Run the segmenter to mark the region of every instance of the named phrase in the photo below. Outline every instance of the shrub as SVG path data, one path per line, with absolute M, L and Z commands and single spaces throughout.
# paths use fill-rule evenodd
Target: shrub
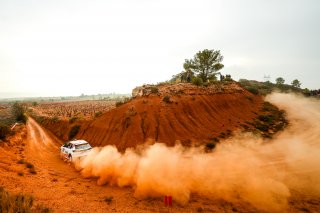
M 263 132 L 267 132 L 269 128 L 268 126 L 260 123 L 256 123 L 255 127 L 259 130 Z
M 159 90 L 157 87 L 151 87 L 151 93 L 156 94 L 158 94 Z
M 31 163 L 27 162 L 26 165 L 26 167 L 30 169 L 34 168 L 34 165 Z
M 123 98 L 125 99 L 116 102 L 116 107 L 118 107 L 130 101 L 132 99 L 128 97 Z
M 263 105 L 262 111 L 272 111 L 276 108 L 269 102 L 264 102 Z
M 27 119 L 27 118 L 24 113 L 25 113 L 25 108 L 24 110 L 23 106 L 16 102 L 17 103 L 13 104 L 12 109 L 12 113 L 17 121 L 19 121 L 23 123 L 26 123 Z
M 163 102 L 168 103 L 170 103 L 170 96 L 167 96 L 167 95 L 163 97 Z
M 31 210 L 33 203 L 34 200 L 32 196 L 28 195 L 19 194 L 15 195 L 12 195 L 6 191 L 5 191 L 3 187 L 0 187 L 0 212 L 22 212 L 27 213 L 32 212 Z
M 215 148 L 216 144 L 212 142 L 208 142 L 206 145 L 206 149 L 211 150 Z
M 124 104 L 123 101 L 117 101 L 116 103 L 116 107 L 118 107 Z
M 0 123 L 0 140 L 4 140 L 9 133 L 10 133 L 10 129 L 7 125 Z
M 257 118 L 260 120 L 264 122 L 270 123 L 274 120 L 273 119 L 270 115 L 261 115 Z
M 33 174 L 37 174 L 37 173 L 34 167 L 33 167 L 29 169 L 29 173 Z
M 246 89 L 250 92 L 255 95 L 259 94 L 259 92 L 257 88 L 253 87 L 247 87 Z
M 52 123 L 53 122 L 55 123 L 58 122 L 60 120 L 58 116 L 55 116 L 50 119 Z
M 102 112 L 100 111 L 96 112 L 95 113 L 95 117 L 98 117 L 102 115 Z
M 76 125 L 72 127 L 69 133 L 69 140 L 70 140 L 76 136 L 79 131 L 81 126 L 80 125 Z
M 72 117 L 69 119 L 69 123 L 71 123 L 71 124 L 78 120 L 80 118 L 76 117 Z
M 104 201 L 108 203 L 109 205 L 113 200 L 113 196 L 108 196 L 104 198 Z
M 197 86 L 199 86 L 203 84 L 203 80 L 202 79 L 198 77 L 194 77 L 192 80 L 192 83 Z

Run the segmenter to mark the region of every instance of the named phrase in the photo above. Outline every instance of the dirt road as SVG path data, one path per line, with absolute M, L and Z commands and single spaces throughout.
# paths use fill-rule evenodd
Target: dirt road
M 96 179 L 89 179 L 83 178 L 73 165 L 62 160 L 59 155 L 59 149 L 62 143 L 58 140 L 50 133 L 45 130 L 31 118 L 29 118 L 25 133 L 18 134 L 13 140 L 13 147 L 8 147 L 0 148 L 0 185 L 4 186 L 10 192 L 19 192 L 31 194 L 35 197 L 36 202 L 50 208 L 55 212 L 169 212 L 195 212 L 205 210 L 211 212 L 215 210 L 220 211 L 223 209 L 231 213 L 235 205 L 225 202 L 218 205 L 206 198 L 201 198 L 195 195 L 187 206 L 175 204 L 169 209 L 164 206 L 162 197 L 156 198 L 139 199 L 134 196 L 134 190 L 131 188 L 122 188 L 114 186 L 98 186 Z M 34 165 L 36 174 L 31 174 L 24 164 L 17 163 L 21 158 Z

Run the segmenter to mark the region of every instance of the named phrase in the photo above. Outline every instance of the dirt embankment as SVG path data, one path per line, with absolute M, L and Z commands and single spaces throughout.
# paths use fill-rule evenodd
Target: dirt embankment
M 215 85 L 207 87 L 199 87 L 189 84 L 167 85 L 157 87 L 157 89 L 151 88 L 143 88 L 137 97 L 115 109 L 109 111 L 89 124 L 87 128 L 82 128 L 76 138 L 82 138 L 87 140 L 95 146 L 102 146 L 111 144 L 115 144 L 121 151 L 128 147 L 133 147 L 146 142 L 162 142 L 171 146 L 180 141 L 183 145 L 202 144 L 212 140 L 218 137 L 223 133 L 229 134 L 233 131 L 242 128 L 241 124 L 252 121 L 258 114 L 263 105 L 263 101 L 262 97 L 254 95 L 243 89 L 235 83 Z
M 268 137 L 284 127 L 286 123 L 284 116 L 277 108 L 270 104 L 266 104 L 261 96 L 254 95 L 232 81 L 227 83 L 215 84 L 205 87 L 200 87 L 190 84 L 183 83 L 171 85 L 151 86 L 147 85 L 133 89 L 133 99 L 128 102 L 97 117 L 90 121 L 78 119 L 74 120 L 70 119 L 58 119 L 55 117 L 43 117 L 35 115 L 33 117 L 44 127 L 49 130 L 62 141 L 69 141 L 69 134 L 73 127 L 79 126 L 79 132 L 73 138 L 79 138 L 88 140 L 93 146 L 101 146 L 113 144 L 120 150 L 124 151 L 127 147 L 135 147 L 140 144 L 160 142 L 172 146 L 178 142 L 185 146 L 213 143 L 230 136 L 235 131 L 245 131 L 258 132 L 265 137 Z

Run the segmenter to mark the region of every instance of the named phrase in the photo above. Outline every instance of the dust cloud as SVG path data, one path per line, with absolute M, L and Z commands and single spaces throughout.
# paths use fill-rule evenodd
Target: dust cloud
M 276 105 L 281 109 L 285 110 L 290 123 L 288 127 L 270 141 L 266 141 L 254 135 L 240 134 L 218 144 L 212 153 L 205 153 L 203 148 L 185 148 L 179 145 L 168 147 L 161 143 L 157 143 L 140 150 L 127 149 L 125 153 L 119 153 L 114 146 L 94 148 L 90 155 L 75 165 L 85 177 L 98 177 L 98 184 L 107 184 L 121 186 L 132 186 L 135 190 L 135 197 L 154 197 L 166 195 L 171 195 L 174 200 L 182 204 L 188 202 L 192 193 L 213 198 L 222 199 L 232 202 L 246 202 L 260 210 L 277 212 L 285 209 L 292 190 L 298 191 L 302 193 L 320 195 L 320 152 L 319 148 L 320 128 L 320 101 L 289 94 L 282 94 L 276 93 L 266 97 L 266 100 Z

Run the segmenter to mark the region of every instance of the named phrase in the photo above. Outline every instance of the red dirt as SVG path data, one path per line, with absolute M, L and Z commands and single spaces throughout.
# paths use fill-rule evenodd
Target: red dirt
M 162 142 L 172 147 L 178 139 L 184 145 L 203 143 L 217 137 L 223 132 L 236 130 L 240 128 L 240 124 L 254 119 L 262 105 L 263 101 L 261 97 L 253 95 L 236 84 L 232 83 L 224 86 L 209 88 L 198 87 L 188 84 L 181 85 L 163 86 L 159 87 L 159 94 L 150 94 L 146 96 L 138 97 L 127 103 L 117 108 L 107 112 L 89 124 L 87 128 L 82 128 L 77 137 L 85 139 L 96 146 L 102 146 L 111 144 L 115 144 L 119 150 L 123 150 L 128 147 L 134 147 L 147 141 Z M 170 96 L 170 103 L 163 102 L 163 98 L 166 94 Z M 222 94 L 221 89 L 224 91 Z

